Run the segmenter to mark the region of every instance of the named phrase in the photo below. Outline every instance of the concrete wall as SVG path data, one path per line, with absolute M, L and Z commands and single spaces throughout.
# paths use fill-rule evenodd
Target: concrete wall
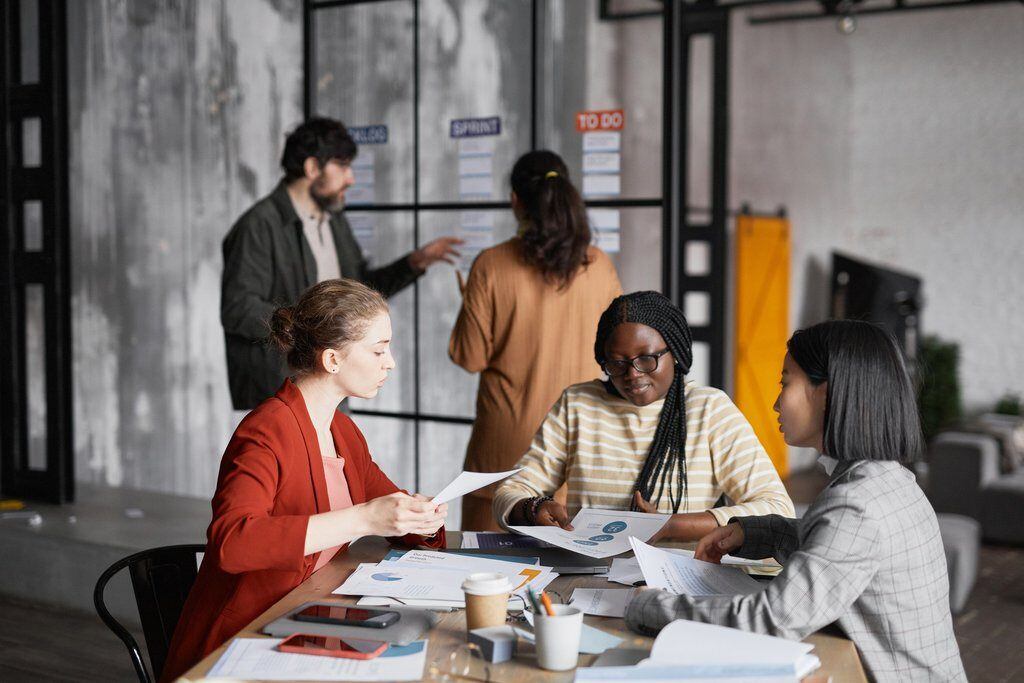
M 207 496 L 212 490 L 219 456 L 239 416 L 229 409 L 219 319 L 220 239 L 243 209 L 274 186 L 282 134 L 301 119 L 301 4 L 296 0 L 189 0 L 172 4 L 149 0 L 70 3 L 73 296 L 77 477 L 87 481 Z M 962 378 L 967 404 L 981 408 L 1007 390 L 1024 391 L 1024 357 L 1016 351 L 1024 331 L 1021 297 L 1024 246 L 1024 7 L 1010 5 L 862 18 L 854 36 L 840 36 L 830 20 L 752 28 L 739 13 L 733 20 L 731 92 L 731 203 L 770 208 L 786 204 L 793 222 L 792 325 L 797 327 L 826 317 L 829 251 L 839 249 L 923 276 L 925 288 L 924 330 L 959 342 L 963 350 Z M 573 17 L 547 14 L 553 43 L 572 45 L 571 55 L 592 54 L 584 70 L 545 61 L 544 70 L 584 78 L 583 106 L 601 107 L 618 93 L 626 107 L 640 103 L 637 148 L 658 138 L 660 111 L 639 90 L 655 92 L 661 83 L 650 65 L 661 63 L 660 20 L 646 20 L 560 33 Z M 650 277 L 646 248 L 619 263 L 628 281 Z M 639 196 L 657 185 L 660 165 L 653 160 L 631 176 Z M 553 118 L 542 135 L 544 144 L 578 144 Z M 657 233 L 656 211 L 644 210 L 641 245 Z M 444 5 L 424 13 L 444 38 Z M 400 448 L 381 457 L 401 477 Z M 699 97 L 709 84 L 700 82 L 696 122 L 709 120 Z M 372 425 L 368 430 L 395 434 L 394 423 Z M 566 117 L 552 104 L 540 116 Z M 701 180 L 694 175 L 692 190 L 702 192 Z M 449 442 L 425 432 L 425 441 Z
M 791 320 L 794 328 L 824 319 L 828 311 L 830 252 L 836 249 L 922 276 L 924 285 L 923 331 L 960 343 L 963 396 L 968 409 L 989 409 L 1004 391 L 1024 392 L 1024 357 L 1019 340 L 1024 336 L 1024 139 L 1024 7 L 1011 4 L 981 8 L 957 9 L 861 18 L 853 36 L 839 35 L 832 20 L 751 27 L 738 12 L 732 22 L 731 202 L 749 201 L 755 206 L 787 205 L 792 222 Z
M 219 318 L 220 241 L 241 210 L 272 188 L 278 176 L 277 158 L 285 130 L 301 121 L 302 45 L 300 1 L 186 0 L 180 2 L 96 0 L 69 4 L 70 126 L 76 473 L 79 480 L 207 496 L 213 491 L 218 460 L 238 418 L 231 410 L 227 390 L 223 342 Z

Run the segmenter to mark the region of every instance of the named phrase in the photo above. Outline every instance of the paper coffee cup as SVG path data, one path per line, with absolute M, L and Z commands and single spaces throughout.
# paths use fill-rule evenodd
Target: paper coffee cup
M 535 644 L 538 663 L 541 668 L 554 671 L 563 671 L 571 669 L 577 666 L 583 617 L 583 613 L 577 608 L 567 605 L 557 604 L 552 606 L 556 616 L 549 616 L 544 612 L 534 615 L 534 626 Z
M 505 574 L 484 572 L 470 574 L 461 585 L 465 595 L 467 631 L 482 628 L 504 625 L 506 621 L 507 607 L 512 588 L 511 582 Z

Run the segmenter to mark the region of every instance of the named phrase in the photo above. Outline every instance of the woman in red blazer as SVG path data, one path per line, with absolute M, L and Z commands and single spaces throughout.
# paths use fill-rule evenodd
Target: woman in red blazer
M 387 536 L 405 544 L 445 547 L 443 522 L 448 506 L 431 504 L 425 496 L 402 493 L 371 459 L 363 436 L 350 418 L 336 409 L 345 397 L 371 398 L 377 394 L 395 364 L 390 352 L 391 328 L 387 305 L 379 294 L 351 280 L 328 280 L 311 287 L 294 307 L 277 309 L 271 321 L 273 339 L 285 353 L 296 377 L 286 380 L 275 396 L 266 400 L 243 419 L 229 442 L 221 463 L 205 557 L 175 631 L 161 680 L 174 680 L 284 596 L 353 540 L 366 535 Z

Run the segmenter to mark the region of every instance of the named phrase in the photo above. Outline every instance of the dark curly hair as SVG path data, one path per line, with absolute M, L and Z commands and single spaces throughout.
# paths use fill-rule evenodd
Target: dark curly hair
M 582 267 L 589 264 L 587 250 L 592 238 L 584 204 L 580 195 L 571 182 L 566 165 L 556 153 L 545 150 L 531 151 L 519 158 L 512 169 L 511 186 L 519 201 L 526 218 L 526 227 L 519 236 L 522 249 L 522 257 L 527 264 L 538 268 L 548 282 L 558 285 L 559 289 L 567 287 Z
M 319 117 L 309 119 L 287 136 L 281 162 L 285 175 L 285 180 L 289 182 L 305 175 L 304 165 L 307 158 L 315 158 L 321 167 L 333 159 L 347 165 L 357 156 L 357 146 L 342 122 L 332 119 Z
M 606 359 L 605 345 L 615 328 L 622 323 L 639 323 L 655 329 L 663 338 L 676 366 L 673 380 L 666 396 L 653 440 L 634 487 L 644 499 L 657 504 L 663 493 L 667 492 L 674 512 L 678 512 L 681 503 L 687 501 L 688 481 L 685 458 L 686 426 L 685 399 L 685 375 L 692 365 L 692 334 L 682 310 L 663 295 L 654 291 L 641 291 L 620 296 L 613 301 L 601 316 L 598 326 L 594 349 L 596 361 L 603 366 Z M 604 385 L 611 394 L 620 396 L 613 384 L 609 381 Z M 670 476 L 674 470 L 676 475 L 674 483 Z

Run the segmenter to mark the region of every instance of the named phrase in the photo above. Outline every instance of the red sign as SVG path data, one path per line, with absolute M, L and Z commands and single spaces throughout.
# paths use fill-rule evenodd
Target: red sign
M 625 118 L 623 110 L 589 111 L 578 112 L 575 117 L 576 130 L 579 132 L 598 131 L 615 131 L 624 129 Z

